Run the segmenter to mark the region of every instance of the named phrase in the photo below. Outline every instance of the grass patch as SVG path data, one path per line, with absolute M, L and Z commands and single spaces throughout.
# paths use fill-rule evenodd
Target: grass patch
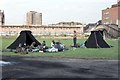
M 11 56 L 25 56 L 30 57 L 28 56 L 32 57 L 30 56 L 35 57 L 55 57 L 64 58 L 62 57 L 67 58 L 78 58 L 93 59 L 118 59 L 118 48 L 119 46 L 120 47 L 119 45 L 118 47 L 118 42 L 117 40 L 107 40 L 107 43 L 113 46 L 112 48 L 103 48 L 105 49 L 100 48 L 96 49 L 92 48 L 94 49 L 90 48 L 78 48 L 74 49 L 76 48 L 71 48 L 69 47 L 69 50 L 63 52 L 51 53 L 47 53 L 49 52 L 44 53 L 36 52 L 23 55 L 14 53 L 15 52 L 4 52 L 0 55 Z M 2 39 L 2 47 L 1 45 L 0 49 L 6 49 L 6 47 L 7 47 L 16 39 L 14 38 L 4 38 L 0 39 L 1 41 Z M 73 43 L 72 39 L 63 39 L 61 40 L 62 44 L 63 44 L 68 46 L 72 44 L 73 44 Z M 49 47 L 50 45 L 51 39 L 47 39 L 43 38 L 45 39 L 39 38 L 41 39 L 37 38 L 41 43 L 44 39 Z M 77 41 L 80 45 L 80 43 L 84 43 L 85 39 L 78 39 Z M 59 39 L 54 40 L 56 41 Z

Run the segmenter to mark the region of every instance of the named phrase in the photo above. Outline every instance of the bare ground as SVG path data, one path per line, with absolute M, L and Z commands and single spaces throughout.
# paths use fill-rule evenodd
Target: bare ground
M 59 58 L 41 57 L 11 57 L 3 56 L 2 59 L 4 61 L 8 61 L 13 63 L 14 64 L 3 66 L 2 69 L 2 78 L 118 78 L 118 60 L 93 60 L 81 59 L 77 59 Z

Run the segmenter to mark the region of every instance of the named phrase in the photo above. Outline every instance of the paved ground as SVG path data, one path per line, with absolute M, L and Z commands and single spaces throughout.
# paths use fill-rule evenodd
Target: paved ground
M 13 62 L 13 64 L 4 66 L 2 68 L 2 74 L 3 78 L 117 78 L 118 76 L 118 61 L 116 60 L 93 60 L 77 59 L 73 59 L 61 58 L 63 59 L 57 58 L 50 58 L 44 57 L 46 58 L 35 57 L 37 58 L 31 57 L 4 57 L 6 56 L 2 57 L 2 60 L 6 61 Z

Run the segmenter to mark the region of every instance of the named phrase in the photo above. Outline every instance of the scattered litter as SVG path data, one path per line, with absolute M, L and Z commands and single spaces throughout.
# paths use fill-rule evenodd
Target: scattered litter
M 4 66 L 11 65 L 16 62 L 12 62 L 0 61 L 0 66 Z

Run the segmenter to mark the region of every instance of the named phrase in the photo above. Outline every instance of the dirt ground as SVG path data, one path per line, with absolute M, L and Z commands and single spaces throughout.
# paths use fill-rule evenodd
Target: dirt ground
M 11 57 L 3 56 L 2 59 L 4 61 L 8 61 L 14 63 L 2 67 L 2 78 L 118 78 L 118 60 L 93 60 L 81 59 L 77 59 L 59 58 L 41 57 Z

